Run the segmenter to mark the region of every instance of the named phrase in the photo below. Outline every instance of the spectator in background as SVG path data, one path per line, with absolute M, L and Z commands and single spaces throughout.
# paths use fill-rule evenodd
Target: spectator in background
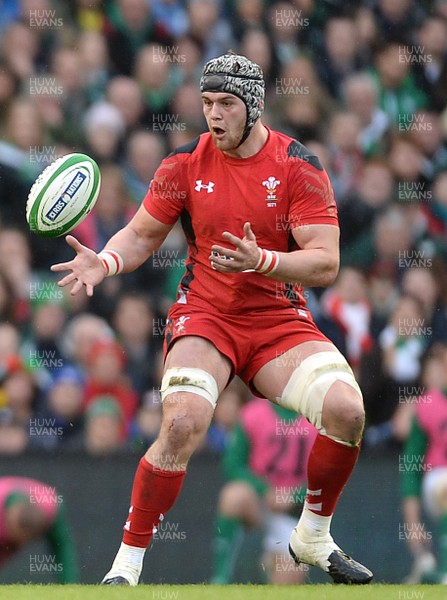
M 355 374 L 359 376 L 359 369 L 362 356 L 372 348 L 373 340 L 370 331 L 370 323 L 372 315 L 372 308 L 368 298 L 368 290 L 366 277 L 361 270 L 346 266 L 341 268 L 334 285 L 323 293 L 321 300 L 322 307 L 328 317 L 333 320 L 343 333 L 345 337 L 346 357 Z
M 172 50 L 168 47 L 153 43 L 142 46 L 139 50 L 134 63 L 133 75 L 139 85 L 142 92 L 145 104 L 152 115 L 152 123 L 162 123 L 167 117 L 169 113 L 169 104 L 181 79 L 179 70 L 175 68 L 169 60 L 169 55 Z
M 80 370 L 82 375 L 86 375 L 92 348 L 95 343 L 103 341 L 110 341 L 114 339 L 114 332 L 104 319 L 96 315 L 85 313 L 81 313 L 73 318 L 67 325 L 63 337 L 63 347 L 64 355 L 67 359 L 69 363 L 76 367 Z
M 27 440 L 31 433 L 31 420 L 38 403 L 39 390 L 35 379 L 31 370 L 28 370 L 20 356 L 16 355 L 10 355 L 4 362 L 4 370 L 1 379 L 1 387 L 4 405 L 1 410 L 3 422 L 9 423 L 22 428 Z
M 440 115 L 432 111 L 424 110 L 420 110 L 415 113 L 410 131 L 409 136 L 416 144 L 423 154 L 423 174 L 426 179 L 431 180 L 438 173 L 447 168 L 447 146 L 445 142 L 442 121 Z
M 106 90 L 106 101 L 117 108 L 120 112 L 122 118 L 126 129 L 126 135 L 130 135 L 143 123 L 145 110 L 142 92 L 137 82 L 129 76 L 115 76 L 108 82 Z
M 251 30 L 266 31 L 267 27 L 266 20 L 266 13 L 264 9 L 264 4 L 263 0 L 233 0 L 231 9 L 229 12 L 229 17 L 231 24 L 232 31 L 236 41 L 240 44 L 242 39 L 247 32 Z M 241 54 L 245 54 L 240 46 Z M 250 56 L 251 61 L 255 58 Z M 261 69 L 263 67 L 260 61 Z
M 155 366 L 157 356 L 161 349 L 161 339 L 154 336 L 154 313 L 151 307 L 151 302 L 150 298 L 141 293 L 123 293 L 119 298 L 116 305 L 112 321 L 119 341 L 124 349 L 126 357 L 126 366 L 125 371 L 131 382 L 132 386 L 141 398 L 146 390 L 155 389 L 159 384 Z
M 372 60 L 373 49 L 379 44 L 379 30 L 373 10 L 368 6 L 362 4 L 356 7 L 354 14 L 354 20 L 357 38 L 357 54 L 360 60 L 361 64 L 365 66 L 371 64 Z
M 342 95 L 342 88 L 345 78 L 353 74 L 360 66 L 358 63 L 358 37 L 354 20 L 346 16 L 339 16 L 328 19 L 325 24 L 324 37 L 324 46 L 322 54 L 317 62 L 319 76 L 321 81 L 330 93 L 332 97 L 340 99 Z
M 14 171 L 15 180 L 21 182 L 28 190 L 43 167 L 38 158 L 47 139 L 43 121 L 34 103 L 29 100 L 16 99 L 10 105 L 4 126 L 4 138 L 0 143 L 0 164 L 5 165 Z M 15 207 L 9 207 L 9 212 L 14 212 L 13 218 L 15 222 L 21 218 L 23 223 L 25 212 L 25 203 L 21 202 Z M 35 160 L 31 161 L 29 156 L 33 153 Z
M 82 121 L 88 104 L 87 91 L 87 70 L 84 65 L 84 59 L 78 49 L 68 46 L 62 46 L 55 49 L 51 56 L 50 72 L 46 75 L 50 80 L 50 87 L 56 87 L 55 95 L 62 106 L 64 115 L 64 127 L 69 129 L 68 135 L 79 143 L 82 139 L 80 135 L 79 125 Z
M 29 335 L 24 350 L 34 375 L 41 386 L 47 385 L 52 377 L 63 365 L 64 359 L 61 344 L 61 339 L 67 316 L 65 308 L 62 302 L 63 295 L 52 280 L 38 284 L 41 288 L 34 291 L 37 299 L 33 304 L 31 314 Z M 54 299 L 55 294 L 60 296 Z
M 86 421 L 85 426 L 85 448 L 88 454 L 96 456 L 103 456 L 125 449 L 125 439 L 122 433 L 124 424 L 122 411 L 116 398 L 112 396 L 105 395 L 96 397 L 87 409 L 85 416 Z
M 143 397 L 141 405 L 138 409 L 130 430 L 129 441 L 130 448 L 135 451 L 140 452 L 149 444 L 154 442 L 158 435 L 161 423 L 162 413 L 162 405 L 159 390 L 151 389 Z
M 194 40 L 198 43 L 202 51 L 202 60 L 208 60 L 225 52 L 230 48 L 234 46 L 234 41 L 231 29 L 227 20 L 221 13 L 221 3 L 217 0 L 191 0 L 187 5 L 187 12 L 189 28 L 189 33 Z
M 150 3 L 145 0 L 114 0 L 105 6 L 106 17 L 104 32 L 106 37 L 111 63 L 116 73 L 123 75 L 131 75 L 139 50 L 146 44 L 153 42 L 160 45 L 171 45 L 171 39 L 166 29 L 161 22 L 156 21 L 152 12 Z
M 101 397 L 106 396 L 117 404 L 120 415 L 120 435 L 123 442 L 127 439 L 131 422 L 134 418 L 138 403 L 138 397 L 135 390 L 131 385 L 125 373 L 126 358 L 122 346 L 114 341 L 98 341 L 91 346 L 88 358 L 88 365 L 83 406 L 86 411 Z
M 94 248 L 98 252 L 102 249 L 109 237 L 118 231 L 135 214 L 135 209 L 131 203 L 123 172 L 119 166 L 112 164 L 106 164 L 101 167 L 101 186 L 95 208 L 77 228 L 76 233 L 85 245 Z
M 84 382 L 78 370 L 71 366 L 62 366 L 55 373 L 52 380 L 45 390 L 45 396 L 40 408 L 35 414 L 35 420 L 40 424 L 42 431 L 32 439 L 32 446 L 41 448 L 47 451 L 54 451 L 63 449 L 80 450 L 83 446 L 84 415 L 83 414 Z
M 200 79 L 201 67 L 201 49 L 199 43 L 188 33 L 177 40 L 176 51 L 173 60 L 178 60 L 177 64 L 180 70 L 182 83 L 186 83 L 193 82 L 197 85 Z
M 15 300 L 12 287 L 6 275 L 0 270 L 0 324 L 5 323 L 11 324 L 16 322 L 15 307 Z
M 409 134 L 404 133 L 393 137 L 390 145 L 388 157 L 390 166 L 397 184 L 399 199 L 406 199 L 406 192 L 417 191 L 426 189 L 427 181 L 423 174 L 424 166 L 424 157 L 421 150 Z
M 36 62 L 39 49 L 39 43 L 37 30 L 29 27 L 26 23 L 16 21 L 11 23 L 1 37 L 0 46 L 2 57 L 8 67 L 17 79 L 24 83 L 36 73 Z
M 6 411 L 0 411 L 0 454 L 13 456 L 21 454 L 27 449 L 29 441 L 28 431 L 24 428 L 22 424 L 14 420 L 13 416 Z
M 154 122 L 153 127 L 155 131 L 167 132 L 174 131 L 185 131 L 189 130 L 196 131 L 203 131 L 205 124 L 202 111 L 197 108 L 197 101 L 198 97 L 196 84 L 191 82 L 183 84 L 177 88 L 172 100 L 172 114 L 164 122 Z
M 361 122 L 360 145 L 363 154 L 368 157 L 375 156 L 384 152 L 386 139 L 389 128 L 389 119 L 385 112 L 378 105 L 378 95 L 376 86 L 372 77 L 368 74 L 364 72 L 351 75 L 345 78 L 342 88 L 342 95 L 347 108 L 358 116 Z
M 375 342 L 386 325 L 392 311 L 397 303 L 400 293 L 395 275 L 395 269 L 392 263 L 388 262 L 381 263 L 383 264 L 378 263 L 371 269 L 367 272 L 368 280 L 368 296 L 372 306 L 373 311 L 370 330 Z
M 303 142 L 307 140 L 320 137 L 321 121 L 329 117 L 331 106 L 331 101 L 329 95 L 319 81 L 314 64 L 309 58 L 302 56 L 291 60 L 281 65 L 275 88 L 277 111 L 283 117 L 279 118 L 281 129 Z
M 421 303 L 423 315 L 423 326 L 431 331 L 427 337 L 427 344 L 429 347 L 435 343 L 447 340 L 447 307 L 445 301 L 442 300 L 440 294 L 440 287 L 433 266 L 433 261 L 426 255 L 422 252 L 413 252 L 412 257 L 407 262 L 416 266 L 409 266 L 402 275 L 401 286 L 403 295 L 408 295 L 414 297 Z
M 14 311 L 16 322 L 22 326 L 29 317 L 31 284 L 34 276 L 32 271 L 31 254 L 29 243 L 24 233 L 18 229 L 8 228 L 4 228 L 0 230 L 0 272 L 6 279 L 13 294 L 14 302 Z
M 398 128 L 400 124 L 411 121 L 411 115 L 427 105 L 427 97 L 423 90 L 417 87 L 411 71 L 410 61 L 401 60 L 403 56 L 412 56 L 406 45 L 395 42 L 389 42 L 378 47 L 375 53 L 373 67 L 371 72 L 377 84 L 379 97 L 379 106 L 387 115 L 393 127 Z
M 17 94 L 19 81 L 11 69 L 7 64 L 4 58 L 0 58 L 0 120 L 3 122 L 8 110 L 9 106 Z
M 388 40 L 402 39 L 408 43 L 412 43 L 412 32 L 422 20 L 424 16 L 424 12 L 419 3 L 414 0 L 378 0 L 375 3 L 375 12 L 381 36 Z
M 414 75 L 419 88 L 424 90 L 428 96 L 429 100 L 429 107 L 437 111 L 442 111 L 445 107 L 445 99 L 447 92 L 447 66 L 446 62 L 447 50 L 447 24 L 446 20 L 433 14 L 426 17 L 416 31 L 416 39 L 417 47 L 416 60 L 413 66 Z
M 299 26 L 299 22 L 290 17 L 290 11 L 293 10 L 289 2 L 281 1 L 277 1 L 270 5 L 267 16 L 267 25 L 274 53 L 277 57 L 281 65 L 286 63 L 298 57 L 302 54 L 302 49 L 300 45 L 300 36 L 304 28 Z
M 7 370 L 7 367 L 10 357 L 19 355 L 21 338 L 20 340 L 20 333 L 17 327 L 11 323 L 8 322 L 0 321 L 0 373 L 4 374 Z M 4 406 L 4 396 L 0 405 Z
M 88 103 L 99 101 L 103 98 L 109 78 L 110 64 L 107 45 L 104 36 L 97 31 L 83 31 L 79 36 L 78 41 L 78 51 L 81 59 L 83 74 L 84 93 Z
M 239 49 L 242 54 L 252 60 L 256 60 L 259 65 L 262 69 L 265 76 L 267 95 L 271 90 L 274 85 L 278 67 L 276 58 L 273 54 L 273 50 L 267 34 L 265 30 L 260 28 L 249 28 L 244 33 L 239 44 Z M 244 5 L 245 1 L 240 3 Z
M 161 23 L 162 25 L 172 37 L 177 39 L 181 36 L 185 34 L 188 28 L 188 23 L 187 14 L 183 2 L 179 0 L 152 0 L 151 4 L 154 17 L 157 23 Z
M 334 188 L 334 192 L 338 207 L 341 207 L 349 195 L 353 193 L 359 181 L 361 169 L 364 162 L 364 158 L 361 150 L 360 143 L 361 123 L 359 117 L 354 113 L 346 110 L 334 113 L 330 119 L 328 130 L 328 142 L 331 159 L 331 165 L 330 170 L 332 177 L 332 184 Z
M 390 168 L 386 162 L 379 159 L 366 161 L 361 169 L 358 183 L 352 193 L 339 208 L 339 217 L 341 236 L 341 249 L 345 257 L 362 253 L 365 244 L 372 233 L 377 216 L 383 212 L 391 203 L 393 195 L 394 181 Z
M 137 207 L 146 194 L 150 182 L 155 172 L 158 165 L 166 153 L 165 147 L 162 134 L 151 132 L 140 129 L 133 132 L 128 138 L 126 149 L 126 159 L 124 167 L 124 172 L 125 184 L 133 202 Z
M 83 120 L 84 132 L 87 153 L 102 166 L 103 163 L 110 162 L 117 162 L 121 157 L 121 146 L 125 130 L 125 125 L 124 120 L 119 110 L 113 105 L 109 103 L 101 101 L 93 105 L 85 112 Z
M 368 356 L 364 363 L 362 389 L 364 393 L 365 409 L 370 418 L 370 424 L 379 426 L 368 429 L 365 434 L 365 443 L 371 445 L 380 444 L 394 437 L 392 419 L 398 405 L 402 390 L 413 388 L 418 385 L 421 375 L 421 364 L 422 358 L 429 345 L 430 328 L 424 322 L 422 306 L 419 301 L 411 296 L 401 296 L 391 314 L 387 325 L 380 334 L 376 351 Z

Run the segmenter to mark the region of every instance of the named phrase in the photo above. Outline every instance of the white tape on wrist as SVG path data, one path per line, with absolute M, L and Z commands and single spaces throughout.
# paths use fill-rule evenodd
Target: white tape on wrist
M 102 262 L 106 270 L 106 277 L 112 276 L 118 274 L 122 272 L 124 267 L 124 262 L 122 256 L 118 252 L 111 250 L 104 250 L 97 254 L 98 257 Z
M 265 275 L 273 273 L 277 268 L 279 264 L 279 256 L 278 252 L 274 251 L 267 250 L 259 248 L 260 253 L 258 262 L 254 268 L 255 271 Z

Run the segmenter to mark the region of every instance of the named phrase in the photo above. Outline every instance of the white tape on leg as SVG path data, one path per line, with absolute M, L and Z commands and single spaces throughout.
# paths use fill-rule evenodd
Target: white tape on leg
M 186 367 L 168 368 L 162 379 L 161 390 L 161 398 L 163 402 L 167 395 L 176 392 L 190 392 L 201 396 L 208 400 L 215 409 L 219 393 L 217 383 L 214 377 L 203 369 Z
M 330 387 L 337 381 L 343 381 L 349 384 L 361 395 L 361 391 L 350 367 L 343 355 L 335 352 L 320 352 L 305 358 L 292 374 L 279 401 L 281 405 L 304 415 L 322 434 L 326 435 L 322 422 L 322 415 L 324 399 Z

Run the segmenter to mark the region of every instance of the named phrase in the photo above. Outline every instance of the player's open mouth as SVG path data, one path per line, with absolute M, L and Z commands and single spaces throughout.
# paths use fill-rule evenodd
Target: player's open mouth
M 212 129 L 215 136 L 216 137 L 220 138 L 221 137 L 225 134 L 225 130 L 219 127 L 213 127 Z

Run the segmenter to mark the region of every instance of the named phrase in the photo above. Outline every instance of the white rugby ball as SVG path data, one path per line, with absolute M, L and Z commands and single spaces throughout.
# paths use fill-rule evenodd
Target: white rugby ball
M 75 153 L 60 157 L 51 164 L 38 176 L 29 193 L 26 208 L 26 218 L 31 230 L 39 235 L 47 237 L 57 237 L 66 234 L 82 222 L 95 205 L 99 192 L 101 178 L 99 168 L 95 161 L 85 154 Z

